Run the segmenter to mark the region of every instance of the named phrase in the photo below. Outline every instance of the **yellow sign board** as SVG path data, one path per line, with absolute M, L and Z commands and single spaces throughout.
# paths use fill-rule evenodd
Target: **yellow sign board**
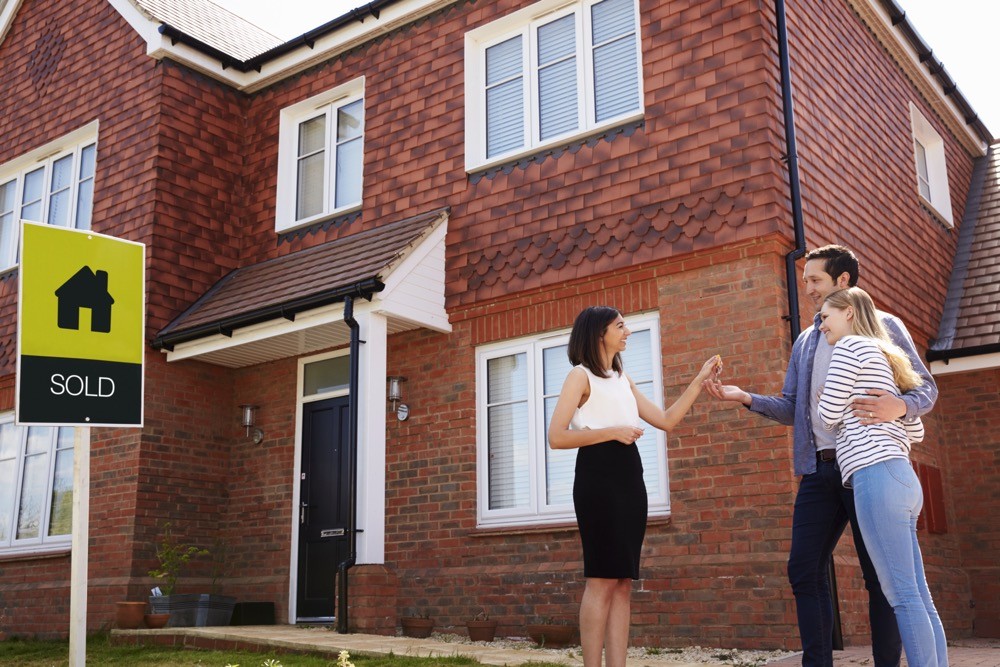
M 145 245 L 89 232 L 27 222 L 22 225 L 19 285 L 17 423 L 104 426 L 142 426 L 145 295 Z

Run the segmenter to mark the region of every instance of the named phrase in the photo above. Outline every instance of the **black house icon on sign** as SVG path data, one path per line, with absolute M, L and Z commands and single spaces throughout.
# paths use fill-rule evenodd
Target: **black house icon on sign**
M 92 271 L 89 266 L 84 266 L 54 292 L 58 299 L 58 314 L 57 321 L 59 328 L 79 330 L 79 312 L 81 308 L 91 309 L 91 331 L 96 332 L 109 333 L 111 328 L 111 309 L 114 299 L 108 291 L 108 273 L 102 270 Z

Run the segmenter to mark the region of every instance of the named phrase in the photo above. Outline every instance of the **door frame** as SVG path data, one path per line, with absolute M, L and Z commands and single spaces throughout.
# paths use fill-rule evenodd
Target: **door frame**
M 356 565 L 385 564 L 385 506 L 386 384 L 386 355 L 388 327 L 386 317 L 365 307 L 354 313 L 359 324 L 362 343 L 359 353 L 358 401 L 357 502 L 357 527 L 365 532 L 357 534 L 357 552 Z M 349 388 L 303 398 L 305 365 L 350 353 L 346 346 L 339 349 L 297 358 L 294 457 L 291 484 L 292 491 L 289 512 L 290 530 L 287 623 L 296 624 L 298 577 L 298 563 L 300 484 L 303 429 L 303 403 L 348 395 Z

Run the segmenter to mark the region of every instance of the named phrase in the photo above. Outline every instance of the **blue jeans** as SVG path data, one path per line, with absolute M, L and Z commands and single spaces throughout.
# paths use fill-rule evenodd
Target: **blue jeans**
M 833 667 L 833 611 L 828 573 L 828 563 L 844 528 L 850 522 L 866 588 L 869 596 L 869 619 L 872 632 L 872 648 L 875 667 L 898 667 L 902 650 L 899 631 L 893 611 L 883 592 L 859 531 L 852 490 L 843 487 L 839 470 L 834 461 L 818 461 L 817 472 L 802 476 L 794 507 L 791 549 L 788 564 L 788 574 L 796 604 L 799 631 L 803 649 L 802 666 L 807 667 Z
M 923 503 L 922 488 L 908 459 L 894 458 L 859 469 L 852 476 L 859 525 L 886 596 L 894 608 L 909 667 L 948 667 L 946 640 L 943 627 L 927 586 L 916 530 L 917 518 Z

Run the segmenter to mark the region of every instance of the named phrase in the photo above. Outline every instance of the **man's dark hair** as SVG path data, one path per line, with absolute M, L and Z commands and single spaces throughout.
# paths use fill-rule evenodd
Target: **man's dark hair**
M 570 362 L 573 366 L 582 365 L 599 377 L 608 377 L 607 370 L 603 367 L 601 355 L 601 339 L 607 328 L 620 314 L 617 309 L 605 306 L 592 306 L 583 310 L 577 317 L 572 328 L 567 351 Z M 612 369 L 620 374 L 624 371 L 620 355 L 616 353 L 612 362 Z
M 859 275 L 859 262 L 854 253 L 846 247 L 838 245 L 827 245 L 808 252 L 805 256 L 806 261 L 817 259 L 824 259 L 824 269 L 835 282 L 840 275 L 846 272 L 849 276 L 849 287 L 856 286 Z

